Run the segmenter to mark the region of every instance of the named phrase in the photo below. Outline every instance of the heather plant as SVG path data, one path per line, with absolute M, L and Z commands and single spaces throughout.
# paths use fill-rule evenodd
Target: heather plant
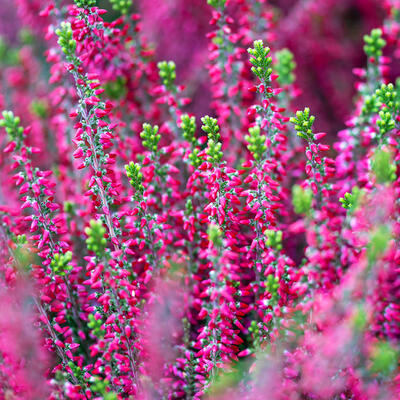
M 7 399 L 307 399 L 314 400 L 395 399 L 400 395 L 400 302 L 399 279 L 400 89 L 394 61 L 400 51 L 400 3 L 385 0 L 386 20 L 363 37 L 366 64 L 354 70 L 356 95 L 343 130 L 335 137 L 319 130 L 319 115 L 306 103 L 297 111 L 294 104 L 300 102 L 301 63 L 279 38 L 289 21 L 312 19 L 315 12 L 332 8 L 331 2 L 300 2 L 285 20 L 268 1 L 203 0 L 210 20 L 208 59 L 190 65 L 206 77 L 210 98 L 185 74 L 174 59 L 165 62 L 143 32 L 142 16 L 148 5 L 126 0 L 99 1 L 85 0 L 47 2 L 18 0 L 22 27 L 19 43 L 0 41 L 0 105 L 4 109 L 0 122 L 0 309 L 0 397 Z M 199 96 L 208 104 L 206 114 L 195 107 Z M 313 97 L 313 86 L 301 88 Z M 186 47 L 188 39 L 182 36 L 178 41 Z

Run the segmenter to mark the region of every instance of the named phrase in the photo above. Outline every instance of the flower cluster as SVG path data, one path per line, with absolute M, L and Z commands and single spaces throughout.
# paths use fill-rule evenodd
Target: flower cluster
M 23 26 L 19 41 L 0 41 L 0 174 L 0 397 L 7 399 L 220 399 L 394 399 L 400 396 L 400 80 L 394 80 L 396 64 L 390 62 L 400 54 L 400 2 L 385 0 L 385 21 L 364 37 L 365 67 L 353 70 L 357 80 L 354 111 L 348 98 L 342 99 L 350 116 L 336 138 L 318 130 L 319 121 L 307 106 L 296 112 L 305 63 L 287 48 L 288 21 L 320 25 L 324 14 L 335 8 L 333 0 L 300 2 L 285 17 L 265 0 L 204 0 L 198 12 L 207 12 L 211 28 L 204 36 L 208 43 L 207 53 L 191 75 L 175 61 L 159 61 L 164 49 L 150 45 L 145 33 L 147 5 L 127 0 L 81 0 L 48 2 L 17 0 Z M 313 97 L 313 86 L 302 85 L 302 91 Z M 197 74 L 207 81 L 207 90 L 202 91 Z M 190 39 L 179 37 L 183 48 Z M 199 98 L 208 105 L 199 107 Z

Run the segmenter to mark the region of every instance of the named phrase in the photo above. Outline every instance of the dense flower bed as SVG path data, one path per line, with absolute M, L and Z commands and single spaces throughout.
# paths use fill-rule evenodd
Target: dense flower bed
M 156 29 L 147 2 L 139 5 L 129 0 L 111 0 L 101 8 L 95 0 L 16 0 L 22 28 L 18 40 L 0 41 L 0 104 L 3 111 L 0 123 L 0 399 L 184 399 L 359 400 L 400 398 L 400 81 L 396 79 L 396 61 L 400 54 L 400 2 L 384 0 L 384 22 L 364 37 L 365 67 L 353 69 L 357 94 L 351 107 L 351 89 L 338 71 L 338 87 L 315 88 L 300 76 L 301 88 L 311 100 L 316 93 L 332 94 L 323 109 L 331 108 L 335 127 L 337 115 L 346 115 L 345 128 L 334 137 L 316 129 L 318 119 L 308 107 L 295 112 L 299 94 L 295 55 L 281 44 L 293 42 L 313 24 L 321 24 L 340 1 L 314 1 L 282 2 L 286 16 L 266 0 L 195 0 L 185 8 L 184 2 L 158 2 L 158 19 L 174 4 L 178 10 L 176 24 L 209 15 L 208 49 L 193 40 L 203 27 L 182 26 L 188 37 L 162 37 L 160 53 L 174 52 L 182 65 L 178 70 L 173 60 L 162 61 L 142 30 Z M 315 60 L 337 51 L 347 57 L 352 50 L 332 39 L 326 49 L 315 48 L 315 41 L 305 42 L 299 70 L 307 74 L 305 56 Z M 319 74 L 336 71 L 321 60 Z M 367 16 L 366 2 L 354 2 Z M 336 32 L 337 27 L 327 24 L 326 32 Z M 205 108 L 209 115 L 197 115 Z

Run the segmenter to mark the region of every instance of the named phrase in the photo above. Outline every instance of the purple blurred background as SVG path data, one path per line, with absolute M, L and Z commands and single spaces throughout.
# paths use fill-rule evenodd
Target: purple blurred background
M 317 117 L 317 129 L 327 131 L 332 135 L 343 127 L 343 122 L 351 112 L 354 93 L 354 79 L 351 69 L 364 66 L 366 61 L 362 49 L 363 36 L 373 28 L 381 25 L 384 14 L 381 0 L 270 0 L 267 4 L 273 7 L 278 18 L 275 29 L 276 43 L 267 43 L 274 51 L 286 46 L 295 54 L 297 83 L 303 94 L 297 99 L 295 106 L 301 108 L 307 105 Z M 193 98 L 192 110 L 199 116 L 208 112 L 211 98 L 208 73 L 206 68 L 208 39 L 204 36 L 212 29 L 209 25 L 212 10 L 205 0 L 134 0 L 134 9 L 142 14 L 143 32 L 156 49 L 157 60 L 175 60 L 178 72 L 178 82 L 187 85 L 189 95 Z M 24 15 L 24 23 L 34 27 L 35 23 L 33 16 L 37 10 L 50 3 L 46 0 L 0 0 L 0 33 L 12 42 L 16 40 L 21 21 L 16 14 Z M 99 6 L 111 9 L 108 0 L 101 0 Z M 239 7 L 232 6 L 232 17 L 237 19 Z M 240 1 L 230 1 L 237 5 Z

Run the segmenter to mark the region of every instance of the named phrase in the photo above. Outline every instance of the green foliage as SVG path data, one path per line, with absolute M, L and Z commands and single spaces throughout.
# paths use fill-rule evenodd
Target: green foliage
M 31 102 L 30 107 L 30 111 L 36 116 L 40 118 L 45 119 L 48 115 L 48 104 L 43 100 L 40 99 L 36 99 Z
M 61 276 L 65 276 L 68 271 L 72 270 L 73 266 L 70 263 L 72 259 L 72 253 L 69 251 L 65 253 L 64 254 L 60 253 L 55 254 L 52 260 L 50 265 L 52 270 L 55 275 Z
M 69 22 L 61 22 L 60 28 L 57 28 L 55 32 L 58 37 L 59 37 L 58 42 L 64 54 L 68 57 L 73 57 L 75 54 L 77 44 L 73 36 L 71 25 Z
M 95 336 L 99 338 L 103 338 L 105 334 L 105 332 L 101 327 L 103 323 L 104 322 L 100 319 L 96 319 L 94 315 L 93 314 L 89 314 L 88 317 L 89 319 L 88 326 L 92 331 L 92 332 Z
M 294 185 L 292 189 L 292 203 L 294 207 L 295 212 L 298 214 L 308 214 L 311 208 L 313 196 L 312 192 L 309 188 L 305 189 L 298 185 Z
M 206 391 L 207 398 L 226 398 L 225 393 L 239 385 L 247 371 L 248 367 L 245 362 L 240 362 L 235 365 L 235 367 L 227 371 L 219 370 L 217 375 L 212 383 L 211 387 Z
M 112 3 L 112 7 L 115 11 L 119 12 L 124 15 L 129 13 L 129 10 L 132 4 L 132 0 L 110 0 L 111 5 Z
M 352 212 L 358 207 L 363 191 L 359 188 L 356 186 L 352 188 L 352 193 L 346 192 L 343 198 L 338 199 L 342 203 L 342 207 Z
M 367 315 L 364 306 L 360 304 L 357 308 L 355 313 L 353 317 L 353 326 L 356 332 L 362 332 L 365 328 L 367 325 Z
M 19 32 L 19 38 L 22 44 L 25 45 L 30 45 L 34 44 L 35 38 L 35 37 L 32 31 L 27 28 L 22 28 Z
M 25 273 L 29 271 L 31 265 L 40 262 L 40 261 L 36 259 L 37 255 L 30 250 L 28 242 L 26 235 L 22 233 L 22 235 L 13 236 L 13 240 L 16 245 L 13 249 L 12 252 L 14 264 L 17 268 L 19 272 Z
M 185 209 L 185 215 L 189 216 L 193 214 L 194 211 L 192 199 L 190 198 L 188 198 L 186 202 Z
M 312 127 L 315 120 L 315 117 L 312 115 L 310 115 L 310 110 L 307 106 L 303 111 L 296 111 L 296 117 L 291 117 L 290 122 L 295 125 L 295 129 L 297 133 L 297 135 L 304 139 L 308 141 L 314 141 L 314 135 L 312 131 Z
M 97 0 L 74 0 L 76 5 L 81 8 L 88 8 L 96 6 L 96 4 Z
M 194 116 L 190 117 L 189 116 L 188 114 L 184 114 L 181 118 L 181 128 L 183 132 L 183 135 L 184 139 L 193 145 L 195 145 L 197 141 L 195 136 L 196 128 L 196 120 Z
M 216 9 L 220 9 L 220 10 L 224 9 L 226 2 L 226 0 L 207 0 L 207 3 L 211 6 Z
M 0 120 L 0 127 L 4 127 L 11 141 L 15 141 L 18 150 L 22 144 L 23 134 L 23 129 L 20 125 L 20 118 L 14 115 L 12 111 L 3 111 L 2 114 L 3 119 Z
M 82 369 L 72 361 L 68 361 L 68 365 L 72 372 L 72 375 L 82 384 L 84 384 L 84 371 L 82 371 Z
M 387 377 L 391 375 L 396 369 L 398 365 L 399 356 L 399 352 L 387 342 L 378 342 L 372 350 L 371 359 L 372 364 L 369 370 L 373 373 L 380 374 Z
M 208 235 L 208 239 L 213 243 L 215 247 L 221 247 L 222 245 L 222 234 L 223 234 L 219 226 L 213 223 L 210 223 L 207 230 Z
M 73 203 L 69 201 L 65 201 L 64 204 L 64 211 L 68 214 L 73 215 L 74 211 L 75 208 L 74 203 Z
M 392 161 L 392 156 L 390 152 L 382 149 L 376 149 L 375 153 L 371 162 L 371 168 L 375 175 L 378 182 L 381 183 L 390 183 L 396 179 L 396 167 Z
M 126 173 L 128 177 L 130 180 L 130 184 L 135 190 L 135 196 L 137 200 L 139 200 L 143 194 L 144 190 L 143 183 L 142 185 L 143 177 L 140 165 L 131 161 L 129 164 L 125 165 Z
M 245 135 L 245 140 L 249 143 L 247 147 L 252 154 L 255 160 L 257 161 L 261 160 L 264 153 L 267 148 L 265 144 L 266 139 L 266 135 L 261 135 L 261 128 L 257 125 L 249 128 L 249 135 Z
M 267 237 L 266 244 L 267 246 L 280 250 L 282 249 L 282 231 L 278 231 L 270 230 L 269 229 L 264 232 L 266 237 Z
M 0 62 L 5 65 L 15 65 L 19 64 L 19 50 L 8 45 L 4 39 L 4 38 L 0 36 Z
M 106 94 L 110 99 L 117 100 L 124 98 L 127 92 L 127 88 L 126 85 L 127 79 L 124 77 L 119 76 L 113 81 L 108 81 L 104 86 L 105 92 Z
M 376 59 L 382 56 L 382 50 L 385 45 L 386 45 L 386 41 L 382 38 L 382 30 L 380 29 L 373 29 L 370 35 L 366 35 L 364 36 L 364 40 L 365 44 L 363 48 L 366 55 L 370 58 Z
M 168 90 L 172 90 L 174 86 L 176 77 L 176 66 L 174 62 L 172 61 L 166 62 L 168 61 L 162 61 L 157 64 L 159 71 L 159 75 L 161 79 L 163 84 L 167 89 Z
M 103 380 L 103 378 L 95 377 L 94 383 L 92 383 L 90 387 L 91 391 L 95 392 L 100 394 L 102 400 L 117 400 L 118 398 L 117 394 L 116 393 L 107 391 L 107 390 L 110 386 L 109 381 L 107 380 Z
M 385 225 L 381 225 L 372 232 L 371 234 L 369 243 L 367 247 L 367 254 L 368 260 L 370 264 L 374 263 L 379 257 L 383 255 L 386 250 L 391 239 L 391 234 L 389 228 Z
M 103 254 L 107 244 L 107 240 L 104 236 L 106 233 L 106 229 L 103 225 L 101 221 L 91 220 L 90 222 L 90 226 L 85 228 L 85 232 L 88 237 L 86 241 L 87 246 L 88 250 L 93 251 L 96 255 L 101 257 Z
M 143 146 L 147 148 L 151 151 L 153 152 L 157 152 L 158 148 L 158 144 L 161 138 L 161 134 L 158 134 L 159 128 L 156 124 L 153 128 L 150 124 L 144 122 L 143 126 L 143 130 L 140 134 L 141 139 L 142 137 L 142 142 Z
M 279 76 L 277 81 L 282 85 L 288 85 L 293 83 L 295 79 L 295 76 L 293 72 L 296 67 L 296 63 L 294 60 L 294 55 L 289 49 L 285 48 L 276 53 L 276 61 L 275 68 Z
M 252 71 L 261 81 L 263 83 L 269 84 L 271 80 L 270 79 L 272 72 L 271 63 L 272 65 L 272 58 L 268 55 L 270 51 L 270 47 L 264 47 L 263 40 L 256 40 L 253 44 L 254 47 L 248 49 L 248 53 L 252 56 L 249 61 L 253 64 Z
M 3 64 L 4 63 L 6 59 L 6 55 L 8 48 L 7 50 L 7 45 L 3 37 L 1 35 L 0 38 L 0 60 Z

